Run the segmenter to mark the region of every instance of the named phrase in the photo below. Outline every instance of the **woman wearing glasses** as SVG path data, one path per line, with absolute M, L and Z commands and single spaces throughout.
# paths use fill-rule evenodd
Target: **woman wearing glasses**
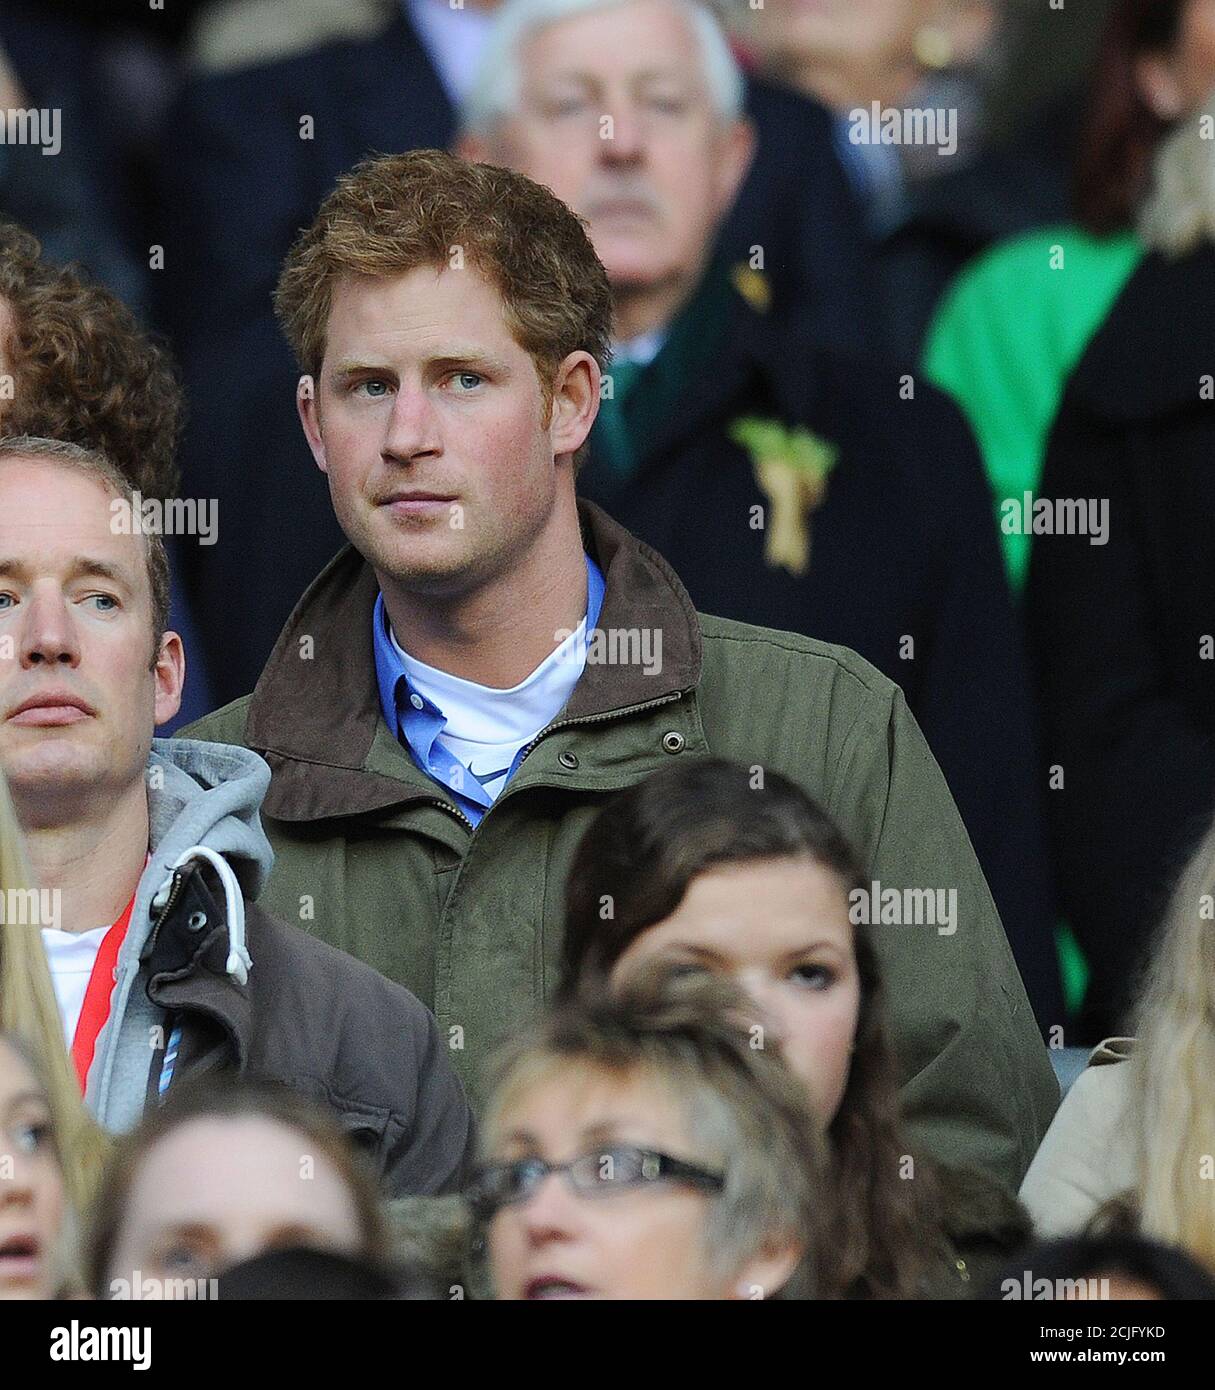
M 824 1189 L 822 1135 L 802 1091 L 777 1054 L 740 1023 L 741 998 L 723 982 L 680 979 L 645 971 L 616 997 L 586 996 L 547 1016 L 499 1058 L 493 1094 L 481 1133 L 485 1161 L 474 1177 L 468 1194 L 488 1247 L 489 1272 L 499 1299 L 760 1299 L 786 1286 L 817 1236 Z

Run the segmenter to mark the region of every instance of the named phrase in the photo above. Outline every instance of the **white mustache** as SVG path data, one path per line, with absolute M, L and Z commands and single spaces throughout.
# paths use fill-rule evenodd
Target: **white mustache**
M 642 205 L 647 212 L 657 215 L 662 211 L 661 199 L 649 186 L 635 183 L 626 183 L 607 186 L 592 186 L 583 200 L 583 206 L 588 217 L 593 217 L 603 210 L 604 205 L 611 205 L 623 202 L 634 202 Z

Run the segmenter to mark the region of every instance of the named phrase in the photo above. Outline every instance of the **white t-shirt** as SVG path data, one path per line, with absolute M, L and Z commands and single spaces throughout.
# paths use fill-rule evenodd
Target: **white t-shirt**
M 74 1039 L 93 966 L 102 942 L 110 928 L 105 926 L 81 933 L 74 933 L 51 928 L 42 928 L 42 937 L 69 1049 Z
M 463 679 L 418 661 L 401 648 L 390 628 L 389 636 L 404 665 L 411 691 L 431 701 L 444 714 L 446 722 L 437 739 L 457 760 L 470 769 L 492 799 L 501 792 L 516 754 L 550 724 L 567 702 L 584 669 L 586 658 L 585 617 L 573 631 L 520 685 L 507 689 L 492 688 Z

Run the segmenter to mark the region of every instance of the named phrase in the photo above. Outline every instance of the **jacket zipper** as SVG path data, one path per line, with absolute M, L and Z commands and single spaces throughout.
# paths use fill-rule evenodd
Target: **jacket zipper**
M 563 728 L 613 720 L 645 711 L 683 699 L 687 692 L 678 691 L 641 704 L 599 714 L 557 721 L 543 729 L 523 750 L 520 760 L 521 764 L 539 742 L 551 734 Z
M 163 908 L 153 924 L 153 928 L 143 953 L 150 956 L 155 947 L 160 930 L 181 893 L 185 875 L 183 869 L 174 870 L 174 879 L 173 886 Z

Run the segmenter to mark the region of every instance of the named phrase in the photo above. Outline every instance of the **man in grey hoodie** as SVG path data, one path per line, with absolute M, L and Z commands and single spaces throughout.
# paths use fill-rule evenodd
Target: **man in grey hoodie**
M 153 737 L 154 727 L 176 713 L 185 671 L 181 639 L 167 627 L 168 581 L 162 541 L 120 473 L 104 456 L 60 441 L 0 439 L 0 764 L 9 782 L 39 890 L 22 901 L 36 903 L 70 1047 L 90 1110 L 108 1130 L 125 1130 L 186 1077 L 225 1067 L 284 1082 L 336 1109 L 348 1131 L 371 1153 L 391 1195 L 442 1193 L 458 1187 L 472 1134 L 468 1106 L 433 1016 L 410 993 L 353 958 L 259 910 L 255 902 L 274 861 L 258 812 L 271 775 L 262 758 L 239 747 Z

